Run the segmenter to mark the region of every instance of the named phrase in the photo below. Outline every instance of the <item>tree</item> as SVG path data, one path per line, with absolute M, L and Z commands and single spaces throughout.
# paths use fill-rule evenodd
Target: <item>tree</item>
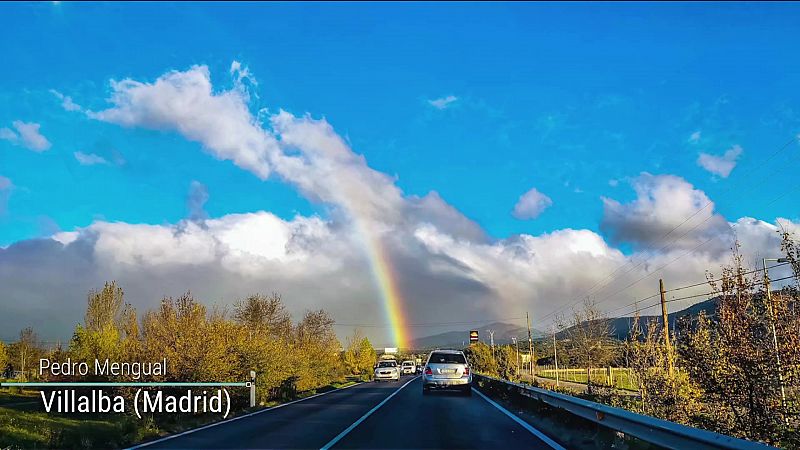
M 281 298 L 278 294 L 274 293 L 268 297 L 258 294 L 251 295 L 244 300 L 237 301 L 234 305 L 234 312 L 233 316 L 236 321 L 244 326 L 249 330 L 251 335 L 257 333 L 265 333 L 275 338 L 282 338 L 288 336 L 292 330 L 292 323 L 290 315 L 286 310 Z
M 15 362 L 19 364 L 18 368 L 22 373 L 25 378 L 30 370 L 33 361 L 41 354 L 42 350 L 40 346 L 38 336 L 31 327 L 27 327 L 20 331 L 19 340 L 11 345 L 11 352 L 15 357 Z
M 478 342 L 467 347 L 464 351 L 470 365 L 475 372 L 477 372 L 492 376 L 499 376 L 499 368 L 496 360 L 492 354 L 491 347 L 482 342 Z
M 515 381 L 517 378 L 517 362 L 516 358 L 517 356 L 515 347 L 511 345 L 498 345 L 495 350 L 494 355 L 497 366 L 498 375 L 504 379 Z
M 196 301 L 189 291 L 178 298 L 166 297 L 162 300 L 159 310 L 149 312 L 144 316 L 142 336 L 143 356 L 146 360 L 155 361 L 167 358 L 169 366 L 168 376 L 184 381 L 205 381 L 216 379 L 228 372 L 228 368 L 213 364 L 221 357 L 219 349 L 210 345 L 218 346 L 220 341 L 214 339 L 219 338 L 219 333 L 215 333 L 221 326 L 219 317 L 210 323 L 207 319 L 205 306 Z M 214 348 L 218 351 L 209 351 Z
M 339 368 L 339 355 L 341 346 L 333 328 L 334 321 L 326 311 L 322 310 L 308 311 L 297 326 L 296 331 L 296 346 L 299 351 L 297 365 L 297 389 L 301 391 L 311 389 L 328 384 L 338 376 Z
M 371 380 L 373 373 L 373 369 L 377 356 L 369 340 L 363 335 L 359 329 L 355 329 L 353 333 L 347 340 L 347 349 L 345 350 L 343 358 L 345 367 L 348 373 L 352 375 L 358 375 L 364 380 Z
M 593 300 L 587 298 L 580 309 L 574 309 L 571 318 L 567 321 L 562 317 L 558 317 L 559 328 L 565 328 L 566 339 L 564 343 L 568 354 L 575 364 L 586 368 L 588 393 L 592 393 L 591 367 L 596 366 L 603 367 L 609 363 L 614 357 L 613 349 L 614 345 L 611 328 L 608 320 L 598 308 Z
M 88 298 L 88 304 L 84 322 L 86 330 L 93 331 L 98 331 L 110 328 L 117 328 L 122 319 L 121 315 L 124 302 L 124 294 L 122 288 L 118 286 L 115 281 L 105 283 L 104 287 L 98 291 L 94 290 L 90 291 Z
M 634 318 L 626 345 L 629 362 L 635 374 L 642 402 L 640 412 L 653 416 L 688 425 L 701 410 L 701 391 L 690 379 L 686 370 L 677 369 L 670 371 L 669 366 L 676 367 L 676 356 L 674 352 L 669 352 L 663 340 L 663 329 L 656 320 L 649 322 L 645 330 L 641 330 L 638 312 Z
M 794 306 L 798 299 L 790 292 L 776 292 L 767 297 L 762 278 L 763 272 L 748 276 L 749 271 L 744 267 L 738 244 L 734 245 L 732 265 L 723 268 L 720 279 L 709 276 L 709 283 L 717 295 L 718 301 L 713 320 L 702 313 L 694 320 L 682 320 L 678 351 L 685 363 L 685 368 L 703 390 L 708 409 L 709 426 L 723 433 L 778 444 L 788 429 L 798 427 L 797 415 L 784 410 L 781 399 L 781 385 L 794 386 L 798 380 L 798 366 L 800 362 L 800 339 L 797 332 L 800 327 L 800 314 Z
M 75 359 L 83 361 L 92 361 L 96 359 L 104 359 L 119 360 L 124 358 L 135 359 L 138 354 L 138 325 L 135 309 L 129 304 L 124 303 L 124 291 L 113 281 L 105 283 L 103 289 L 90 291 L 87 298 L 87 307 L 83 325 L 77 326 L 70 344 L 70 353 Z
M 8 349 L 5 343 L 0 342 L 0 378 L 3 377 L 10 360 Z

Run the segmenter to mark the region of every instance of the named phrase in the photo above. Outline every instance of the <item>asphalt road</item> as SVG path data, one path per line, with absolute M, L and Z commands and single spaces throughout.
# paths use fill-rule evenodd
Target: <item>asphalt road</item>
M 476 392 L 470 397 L 448 392 L 435 392 L 427 396 L 422 395 L 420 378 L 405 377 L 398 382 L 365 383 L 231 421 L 156 442 L 143 448 L 181 448 L 204 449 L 237 448 L 307 448 L 389 449 L 456 448 L 550 449 L 554 448 L 535 435 L 537 431 L 515 421 Z

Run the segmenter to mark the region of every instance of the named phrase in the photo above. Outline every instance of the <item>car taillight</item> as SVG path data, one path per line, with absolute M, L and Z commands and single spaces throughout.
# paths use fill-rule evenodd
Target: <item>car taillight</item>
M 430 367 L 426 367 L 425 370 L 425 374 L 428 375 L 432 375 L 432 371 Z
M 465 377 L 469 376 L 470 371 L 469 367 L 466 367 L 464 368 L 463 377 Z

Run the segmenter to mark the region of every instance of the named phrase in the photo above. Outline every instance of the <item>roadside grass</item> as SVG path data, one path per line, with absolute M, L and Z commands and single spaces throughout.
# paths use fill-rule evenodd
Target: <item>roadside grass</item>
M 145 439 L 147 435 L 146 428 L 139 429 L 138 424 L 128 416 L 120 415 L 110 415 L 102 417 L 76 418 L 23 409 L 0 407 L 0 447 L 13 449 L 18 448 L 34 449 L 45 448 L 117 448 L 139 439 Z
M 41 397 L 38 391 L 21 390 L 17 388 L 0 388 L 0 449 L 41 449 L 64 448 L 76 449 L 91 448 L 119 448 L 183 431 L 221 420 L 218 414 L 162 414 L 142 417 L 141 421 L 133 414 L 67 414 L 45 413 L 42 409 Z M 313 390 L 298 393 L 298 399 L 356 384 L 360 380 L 349 377 L 347 379 Z M 271 402 L 261 407 L 232 409 L 230 418 L 266 407 L 277 406 L 282 402 Z

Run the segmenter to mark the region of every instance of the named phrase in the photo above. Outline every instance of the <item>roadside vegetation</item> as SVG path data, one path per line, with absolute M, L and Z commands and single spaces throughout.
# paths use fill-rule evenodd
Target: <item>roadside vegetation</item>
M 298 322 L 293 321 L 279 295 L 253 295 L 236 302 L 231 309 L 206 307 L 189 292 L 177 298 L 165 297 L 157 309 L 144 312 L 141 316 L 125 300 L 123 289 L 113 281 L 89 294 L 84 322 L 77 326 L 69 343 L 46 349 L 32 328 L 23 328 L 17 341 L 7 345 L 0 343 L 0 368 L 4 377 L 30 381 L 148 381 L 225 382 L 248 381 L 251 369 L 257 373 L 256 383 L 257 403 L 261 408 L 370 379 L 376 356 L 371 343 L 357 330 L 348 338 L 344 349 L 335 335 L 332 317 L 324 310 L 307 311 Z M 38 391 L 22 391 L 18 388 L 0 389 L 0 448 L 113 448 L 194 427 L 221 418 L 211 414 L 152 414 L 140 420 L 131 414 L 76 415 L 44 413 Z M 39 357 L 46 357 L 54 361 L 88 362 L 91 366 L 96 358 L 114 361 L 160 361 L 167 358 L 168 370 L 165 375 L 148 376 L 138 380 L 122 376 L 113 379 L 93 377 L 38 377 Z M 235 415 L 248 411 L 247 390 L 243 388 L 232 392 Z M 130 396 L 133 391 L 121 389 L 117 393 Z
M 800 331 L 800 295 L 798 291 L 800 276 L 800 247 L 790 234 L 782 233 L 782 252 L 793 272 L 790 284 L 781 290 L 767 289 L 763 270 L 745 265 L 737 244 L 733 249 L 731 263 L 716 276 L 707 273 L 708 285 L 717 304 L 713 314 L 701 313 L 680 318 L 667 346 L 661 321 L 643 321 L 636 315 L 626 341 L 613 340 L 614 330 L 609 328 L 609 321 L 589 298 L 568 320 L 559 320 L 560 333 L 556 342 L 540 341 L 535 347 L 538 369 L 536 382 L 529 377 L 527 365 L 518 366 L 516 346 L 498 345 L 493 349 L 482 342 L 465 349 L 476 371 L 514 381 L 532 382 L 541 386 L 648 415 L 741 438 L 759 441 L 785 448 L 800 448 Z M 560 380 L 587 384 L 587 388 L 577 389 L 564 382 L 561 388 L 555 388 L 551 382 L 539 383 L 542 377 L 555 378 L 554 344 L 557 351 Z

